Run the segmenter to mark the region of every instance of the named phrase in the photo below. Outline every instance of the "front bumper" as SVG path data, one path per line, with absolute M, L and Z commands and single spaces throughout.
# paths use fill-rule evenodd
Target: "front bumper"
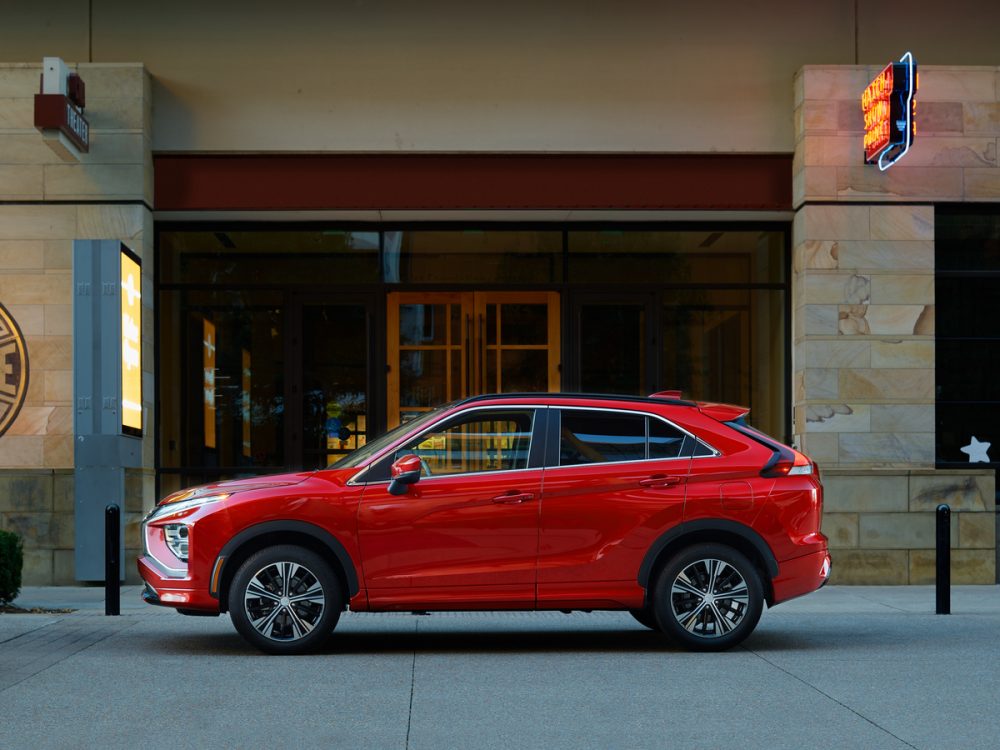
M 823 549 L 804 556 L 784 561 L 779 564 L 779 574 L 773 581 L 774 604 L 813 592 L 827 583 L 831 572 L 832 562 L 828 549 Z
M 177 608 L 198 610 L 215 613 L 220 612 L 219 601 L 211 596 L 206 587 L 199 587 L 189 578 L 173 578 L 164 576 L 155 565 L 144 556 L 137 559 L 138 571 L 146 585 L 142 593 L 143 600 L 150 604 Z

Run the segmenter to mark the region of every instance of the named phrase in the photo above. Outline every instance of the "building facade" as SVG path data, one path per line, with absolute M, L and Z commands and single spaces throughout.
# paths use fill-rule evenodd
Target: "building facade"
M 983 7 L 952 15 L 958 37 L 940 38 L 936 9 L 907 6 L 905 18 L 884 3 L 779 3 L 764 12 L 733 3 L 724 25 L 713 22 L 714 11 L 605 4 L 573 16 L 561 8 L 372 7 L 208 11 L 184 4 L 138 13 L 115 1 L 22 7 L 1 33 L 0 132 L 0 348 L 0 525 L 25 537 L 27 583 L 64 584 L 95 577 L 80 565 L 90 485 L 83 489 L 80 371 L 82 240 L 120 240 L 141 260 L 142 432 L 134 444 L 139 459 L 122 473 L 127 551 L 135 555 L 142 512 L 170 490 L 217 479 L 323 466 L 379 432 L 435 404 L 478 392 L 562 389 L 642 394 L 675 387 L 691 398 L 748 404 L 754 425 L 807 451 L 821 466 L 826 492 L 824 527 L 834 551 L 835 583 L 926 583 L 933 579 L 934 507 L 951 504 L 954 581 L 994 584 L 997 573 L 995 478 L 1000 452 L 994 413 L 1000 398 L 989 372 L 1000 358 L 1000 327 L 988 310 L 1000 287 L 1000 67 Z M 882 68 L 909 48 L 919 61 L 917 136 L 910 152 L 886 172 L 864 163 L 861 93 Z M 61 56 L 85 82 L 90 151 L 67 161 L 48 145 L 33 120 L 43 56 Z

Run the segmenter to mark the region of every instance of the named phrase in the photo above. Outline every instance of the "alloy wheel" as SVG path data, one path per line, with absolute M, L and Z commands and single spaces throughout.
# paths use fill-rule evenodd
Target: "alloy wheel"
M 296 641 L 310 634 L 322 618 L 326 605 L 326 594 L 318 577 L 306 567 L 298 563 L 287 561 L 278 561 L 266 565 L 254 574 L 247 585 L 244 594 L 244 606 L 249 623 L 259 633 L 270 640 L 284 642 Z
M 707 639 L 723 637 L 736 629 L 747 615 L 749 604 L 749 593 L 746 580 L 734 566 L 723 560 L 710 558 L 696 560 L 682 569 L 671 584 L 670 599 L 673 614 L 679 624 L 691 635 Z

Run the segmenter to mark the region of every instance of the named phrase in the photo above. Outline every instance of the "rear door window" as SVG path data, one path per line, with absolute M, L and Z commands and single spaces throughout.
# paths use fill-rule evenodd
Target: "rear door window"
M 633 414 L 617 414 L 612 412 L 561 410 L 561 419 L 559 441 L 559 466 L 644 460 L 646 456 L 646 417 Z

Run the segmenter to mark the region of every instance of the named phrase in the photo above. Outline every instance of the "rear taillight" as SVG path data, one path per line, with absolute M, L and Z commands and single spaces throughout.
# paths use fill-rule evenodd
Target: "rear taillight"
M 760 472 L 760 476 L 773 478 L 786 476 L 809 475 L 814 471 L 812 462 L 803 454 L 786 446 L 776 446 L 776 450 L 770 459 Z

